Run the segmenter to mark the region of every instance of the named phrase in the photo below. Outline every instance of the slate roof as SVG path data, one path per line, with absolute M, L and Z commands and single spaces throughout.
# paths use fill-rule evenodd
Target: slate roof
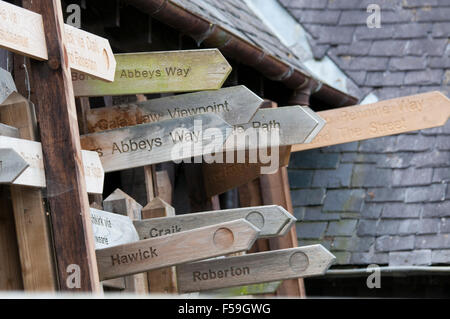
M 282 44 L 279 40 L 265 25 L 242 0 L 228 0 L 224 1 L 210 0 L 170 0 L 173 2 L 215 24 L 217 24 L 246 41 L 264 50 L 268 53 L 291 65 L 293 67 L 300 70 L 305 74 L 309 75 L 302 65 L 301 62 L 289 48 Z
M 417 265 L 450 264 L 450 120 L 444 127 L 335 146 L 292 154 L 289 169 L 289 174 L 296 217 L 301 221 L 296 225 L 300 245 L 320 242 L 336 255 L 340 265 L 365 265 L 374 263 L 382 265 Z M 357 84 L 364 94 L 372 92 L 382 99 L 404 96 L 438 89 L 449 97 L 450 67 L 449 51 L 450 21 L 450 0 L 281 0 L 280 1 L 312 36 L 310 43 L 318 59 L 326 54 Z M 379 4 L 381 8 L 381 29 L 368 29 L 365 20 L 371 14 L 366 12 L 367 4 Z

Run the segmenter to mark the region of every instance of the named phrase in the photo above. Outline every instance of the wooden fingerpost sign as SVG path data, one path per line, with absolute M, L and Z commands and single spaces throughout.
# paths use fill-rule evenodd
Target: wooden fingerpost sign
M 445 124 L 450 116 L 450 100 L 438 91 L 392 99 L 370 104 L 339 108 L 316 113 L 326 120 L 326 124 L 323 130 L 315 137 L 311 143 L 294 145 L 292 151 L 294 152 L 362 140 L 403 133 L 418 130 L 441 126 Z
M 297 220 L 283 208 L 275 205 L 267 206 L 252 207 L 194 213 L 174 216 L 175 217 L 166 217 L 147 219 L 134 221 L 134 224 L 141 239 L 148 239 L 198 228 L 231 221 L 239 219 L 245 219 L 261 230 L 257 238 L 264 238 L 284 235 Z
M 217 114 L 206 114 L 161 122 L 144 124 L 96 133 L 88 134 L 81 136 L 81 144 L 83 149 L 98 152 L 105 172 L 121 170 L 170 161 L 175 161 L 211 153 L 221 148 L 225 140 L 231 132 L 231 126 L 224 121 Z
M 178 119 L 190 116 L 208 113 L 213 113 L 219 116 L 226 122 L 231 125 L 235 125 L 249 122 L 255 114 L 263 100 L 256 95 L 244 86 L 235 86 L 212 91 L 205 91 L 171 96 L 134 103 L 109 107 L 91 109 L 86 113 L 88 128 L 90 133 L 147 123 L 159 122 L 165 120 L 174 119 Z
M 250 223 L 243 219 L 212 226 L 203 227 L 192 230 L 140 241 L 133 243 L 98 250 L 96 251 L 100 280 L 115 278 L 184 263 L 228 254 L 236 252 L 248 250 L 255 240 L 259 230 Z
M 0 184 L 12 184 L 29 165 L 16 151 L 10 148 L 0 148 Z
M 323 275 L 334 262 L 336 257 L 321 245 L 312 245 L 296 248 L 286 249 L 217 259 L 184 264 L 177 267 L 177 271 L 179 292 L 183 293 L 246 285 L 297 278 Z
M 184 92 L 219 89 L 231 71 L 231 67 L 218 49 L 195 50 L 116 54 L 115 57 L 117 64 L 114 83 L 107 83 L 73 71 L 72 77 L 75 95 L 80 96 L 130 95 L 137 94 L 176 92 Z
M 10 184 L 42 188 L 46 188 L 46 183 L 41 143 L 22 139 L 0 136 L 0 149 L 10 149 L 14 150 L 15 154 L 28 164 L 25 170 L 20 173 L 19 176 L 12 180 Z M 82 151 L 82 161 L 85 173 L 86 187 L 88 193 L 97 194 L 102 194 L 103 190 L 104 176 L 104 171 L 97 153 L 89 151 Z M 59 188 L 58 192 L 62 192 L 66 191 L 64 188 Z M 8 161 L 6 157 L 4 160 L 6 165 Z M 2 160 L 1 155 L 0 160 Z

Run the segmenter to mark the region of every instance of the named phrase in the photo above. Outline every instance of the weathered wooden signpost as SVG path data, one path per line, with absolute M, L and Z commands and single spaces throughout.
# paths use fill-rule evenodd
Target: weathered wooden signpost
M 29 165 L 16 151 L 11 148 L 0 148 L 0 184 L 11 184 L 22 174 L 25 169 L 29 167 Z
M 76 72 L 72 73 L 74 92 L 76 96 L 99 96 L 173 92 L 183 92 L 219 89 L 231 71 L 231 67 L 222 55 L 218 49 L 205 49 L 203 50 L 193 50 L 158 52 L 115 54 L 117 64 L 114 83 L 107 83 Z
M 346 107 L 319 112 L 317 114 L 326 120 L 326 125 L 311 143 L 294 145 L 291 150 L 294 152 L 362 140 L 403 133 L 418 130 L 441 126 L 445 124 L 450 116 L 450 100 L 439 92 L 431 92 L 387 100 L 371 104 Z
M 177 267 L 178 287 L 180 293 L 209 290 L 227 287 L 239 286 L 294 278 L 315 276 L 324 274 L 329 267 L 333 264 L 335 257 L 321 245 L 313 245 L 303 247 L 279 250 L 211 260 L 184 264 Z
M 203 227 L 192 230 L 144 240 L 122 245 L 102 249 L 96 251 L 100 280 L 115 278 L 133 274 L 180 264 L 187 262 L 248 250 L 256 239 L 259 230 L 245 219 L 240 219 L 216 225 Z
M 46 188 L 46 183 L 41 143 L 32 141 L 4 136 L 0 136 L 0 149 L 9 149 L 14 151 L 14 153 L 8 152 L 12 156 L 6 157 L 0 157 L 3 164 L 3 168 L 8 167 L 14 167 L 15 161 L 18 165 L 20 160 L 16 162 L 17 157 L 27 164 L 25 168 L 10 184 L 41 188 Z M 82 151 L 82 158 L 86 181 L 87 193 L 100 194 L 103 192 L 104 171 L 97 153 L 89 151 Z M 61 193 L 66 190 L 60 189 Z M 8 153 L 1 153 L 5 155 Z

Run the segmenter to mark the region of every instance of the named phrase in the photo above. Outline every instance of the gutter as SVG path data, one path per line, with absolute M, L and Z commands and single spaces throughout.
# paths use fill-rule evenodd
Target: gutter
M 402 275 L 404 276 L 416 274 L 420 275 L 429 274 L 450 275 L 450 266 L 385 266 L 381 267 L 372 267 L 352 269 L 333 269 L 326 272 L 324 276 L 329 278 L 334 277 L 358 277 L 362 276 L 366 277 L 371 274 L 378 270 L 383 274 L 398 275 Z
M 218 25 L 213 24 L 201 17 L 192 13 L 168 0 L 126 0 L 126 2 L 134 6 L 143 12 L 160 21 L 190 36 L 199 43 L 203 43 L 207 47 L 218 48 L 224 55 L 232 58 L 259 71 L 268 79 L 281 82 L 286 86 L 294 91 L 294 93 L 289 102 L 295 104 L 305 105 L 309 106 L 309 99 L 311 95 L 323 102 L 328 106 L 332 108 L 354 105 L 358 103 L 358 99 L 319 81 L 273 56 L 268 54 L 256 46 L 240 38 Z

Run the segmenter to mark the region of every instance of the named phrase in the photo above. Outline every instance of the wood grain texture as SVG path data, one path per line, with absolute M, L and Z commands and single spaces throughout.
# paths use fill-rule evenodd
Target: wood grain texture
M 19 136 L 19 131 L 17 128 L 3 124 L 0 123 L 0 136 L 5 136 L 18 138 Z
M 0 46 L 11 51 L 40 60 L 47 60 L 48 58 L 44 29 L 43 20 L 41 15 L 11 4 L 4 1 L 0 1 Z
M 324 274 L 334 261 L 335 257 L 321 245 L 303 246 L 302 247 L 266 252 L 250 254 L 245 255 L 184 264 L 177 267 L 179 291 L 182 293 L 245 285 L 289 279 L 316 276 Z
M 46 179 L 47 190 L 50 195 L 47 199 L 49 204 L 52 224 L 59 288 L 61 290 L 100 292 L 100 286 L 97 269 L 88 198 L 86 189 L 74 98 L 69 69 L 69 62 L 64 52 L 65 38 L 61 4 L 59 0 L 35 0 L 23 2 L 24 7 L 42 15 L 49 58 L 48 62 L 30 61 L 31 69 L 31 87 L 34 92 L 40 92 L 35 97 L 36 111 L 39 122 Z M 80 270 L 80 287 L 69 287 L 67 279 L 71 273 L 67 271 L 68 267 L 74 264 L 78 265 Z
M 179 232 L 231 221 L 239 219 L 245 219 L 251 223 L 260 230 L 258 238 L 272 237 L 276 236 L 285 235 L 281 231 L 287 231 L 285 226 L 289 223 L 290 227 L 297 220 L 283 208 L 275 205 L 269 206 L 262 206 L 202 212 L 173 216 L 175 217 L 167 217 L 153 218 L 148 220 L 134 221 L 134 224 L 139 235 L 140 239 L 147 239 Z
M 280 286 L 281 281 L 273 281 L 275 282 L 262 283 L 243 286 L 239 286 L 209 290 L 205 292 L 200 294 L 200 297 L 211 298 L 209 297 L 224 298 L 242 296 L 263 295 L 274 294 Z
M 207 49 L 203 50 L 192 50 L 138 53 L 115 54 L 117 64 L 114 82 L 109 83 L 86 76 L 74 72 L 72 76 L 75 95 L 80 96 L 124 95 L 153 93 L 184 92 L 219 89 L 231 71 L 231 67 L 222 55 L 218 49 Z
M 131 219 L 140 219 L 141 215 L 142 206 L 138 203 L 132 198 L 128 195 L 119 189 L 116 189 L 109 197 L 105 199 L 103 203 L 105 210 L 118 214 L 129 217 Z M 139 294 L 147 294 L 149 291 L 147 280 L 147 275 L 143 273 L 125 277 L 125 285 L 124 292 L 133 292 Z
M 17 237 L 14 225 L 14 218 L 13 209 L 11 203 L 11 194 L 8 186 L 0 185 L 0 290 L 14 291 L 23 290 L 23 284 Z
M 112 51 L 108 40 L 98 36 L 74 27 L 66 24 L 64 25 L 66 38 L 66 49 L 67 51 L 69 64 L 71 69 L 91 75 L 94 77 L 111 82 L 114 81 L 116 65 L 116 61 Z
M 206 91 L 165 97 L 129 104 L 118 105 L 110 107 L 91 109 L 87 114 L 88 129 L 90 133 L 146 123 L 159 122 L 164 120 L 181 118 L 194 115 L 209 113 L 213 113 L 219 116 L 226 122 L 231 125 L 241 124 L 249 122 L 261 104 L 263 100 L 256 95 L 244 86 L 235 86 L 212 91 Z
M 326 120 L 326 124 L 322 131 L 308 144 L 294 145 L 292 151 L 294 152 L 362 140 L 403 133 L 423 129 L 441 126 L 446 123 L 450 115 L 450 100 L 438 91 L 392 99 L 370 104 L 339 108 L 316 113 Z
M 204 163 L 202 167 L 204 174 L 203 174 L 206 191 L 207 196 L 212 196 L 223 193 L 229 190 L 249 182 L 259 177 L 264 172 L 263 167 L 268 170 L 272 167 L 275 169 L 289 165 L 291 146 L 281 146 L 278 151 L 278 154 L 274 154 L 274 157 L 270 157 L 270 162 L 264 162 L 251 163 L 249 159 L 249 151 L 246 151 L 245 156 L 245 163 Z M 237 158 L 237 152 L 234 152 L 233 158 Z M 269 148 L 268 157 L 272 154 Z
M 251 247 L 259 231 L 259 230 L 245 220 L 239 220 L 212 226 L 204 227 L 192 230 L 140 241 L 135 243 L 98 250 L 96 251 L 99 270 L 101 280 L 119 277 L 175 265 L 184 263 L 246 250 Z
M 9 184 L 14 182 L 14 181 L 29 165 L 17 152 L 10 148 L 0 148 L 0 184 Z
M 42 148 L 42 143 L 22 139 L 0 136 L 0 148 L 11 148 L 25 160 L 29 165 L 21 175 L 18 178 L 14 180 L 13 184 L 18 185 L 42 188 L 47 187 L 45 176 Z M 88 193 L 100 194 L 103 192 L 104 174 L 103 168 L 98 155 L 96 152 L 82 151 L 82 162 L 85 173 L 86 187 Z M 66 190 L 60 188 L 59 192 Z
M 177 293 L 176 276 L 176 267 L 169 267 L 151 271 L 147 273 L 148 280 L 151 293 Z M 159 217 L 163 217 L 170 218 L 175 216 L 175 209 L 159 197 L 155 197 L 143 208 L 142 213 L 142 222 L 146 222 L 143 220 L 151 220 Z
M 81 138 L 81 144 L 84 150 L 96 150 L 99 154 L 105 172 L 121 170 L 170 161 L 175 161 L 211 153 L 220 149 L 231 131 L 231 127 L 215 114 L 204 114 L 199 116 L 194 116 L 175 120 L 171 120 L 155 123 L 144 124 L 84 135 Z
M 15 224 L 18 242 L 23 282 L 24 291 L 55 291 L 57 278 L 56 279 L 53 251 L 53 246 L 50 237 L 49 218 L 44 206 L 44 200 L 40 189 L 13 185 L 11 187 L 11 196 L 13 207 Z M 35 131 L 34 107 L 28 103 L 19 102 L 0 107 L 0 117 L 1 121 L 17 127 L 21 138 L 34 140 L 36 138 Z M 16 79 L 20 82 L 24 79 L 23 74 L 19 70 L 15 68 Z M 14 64 L 18 64 L 16 55 L 14 58 Z M 23 57 L 19 57 L 19 58 L 23 64 Z M 26 92 L 20 91 L 23 95 Z

